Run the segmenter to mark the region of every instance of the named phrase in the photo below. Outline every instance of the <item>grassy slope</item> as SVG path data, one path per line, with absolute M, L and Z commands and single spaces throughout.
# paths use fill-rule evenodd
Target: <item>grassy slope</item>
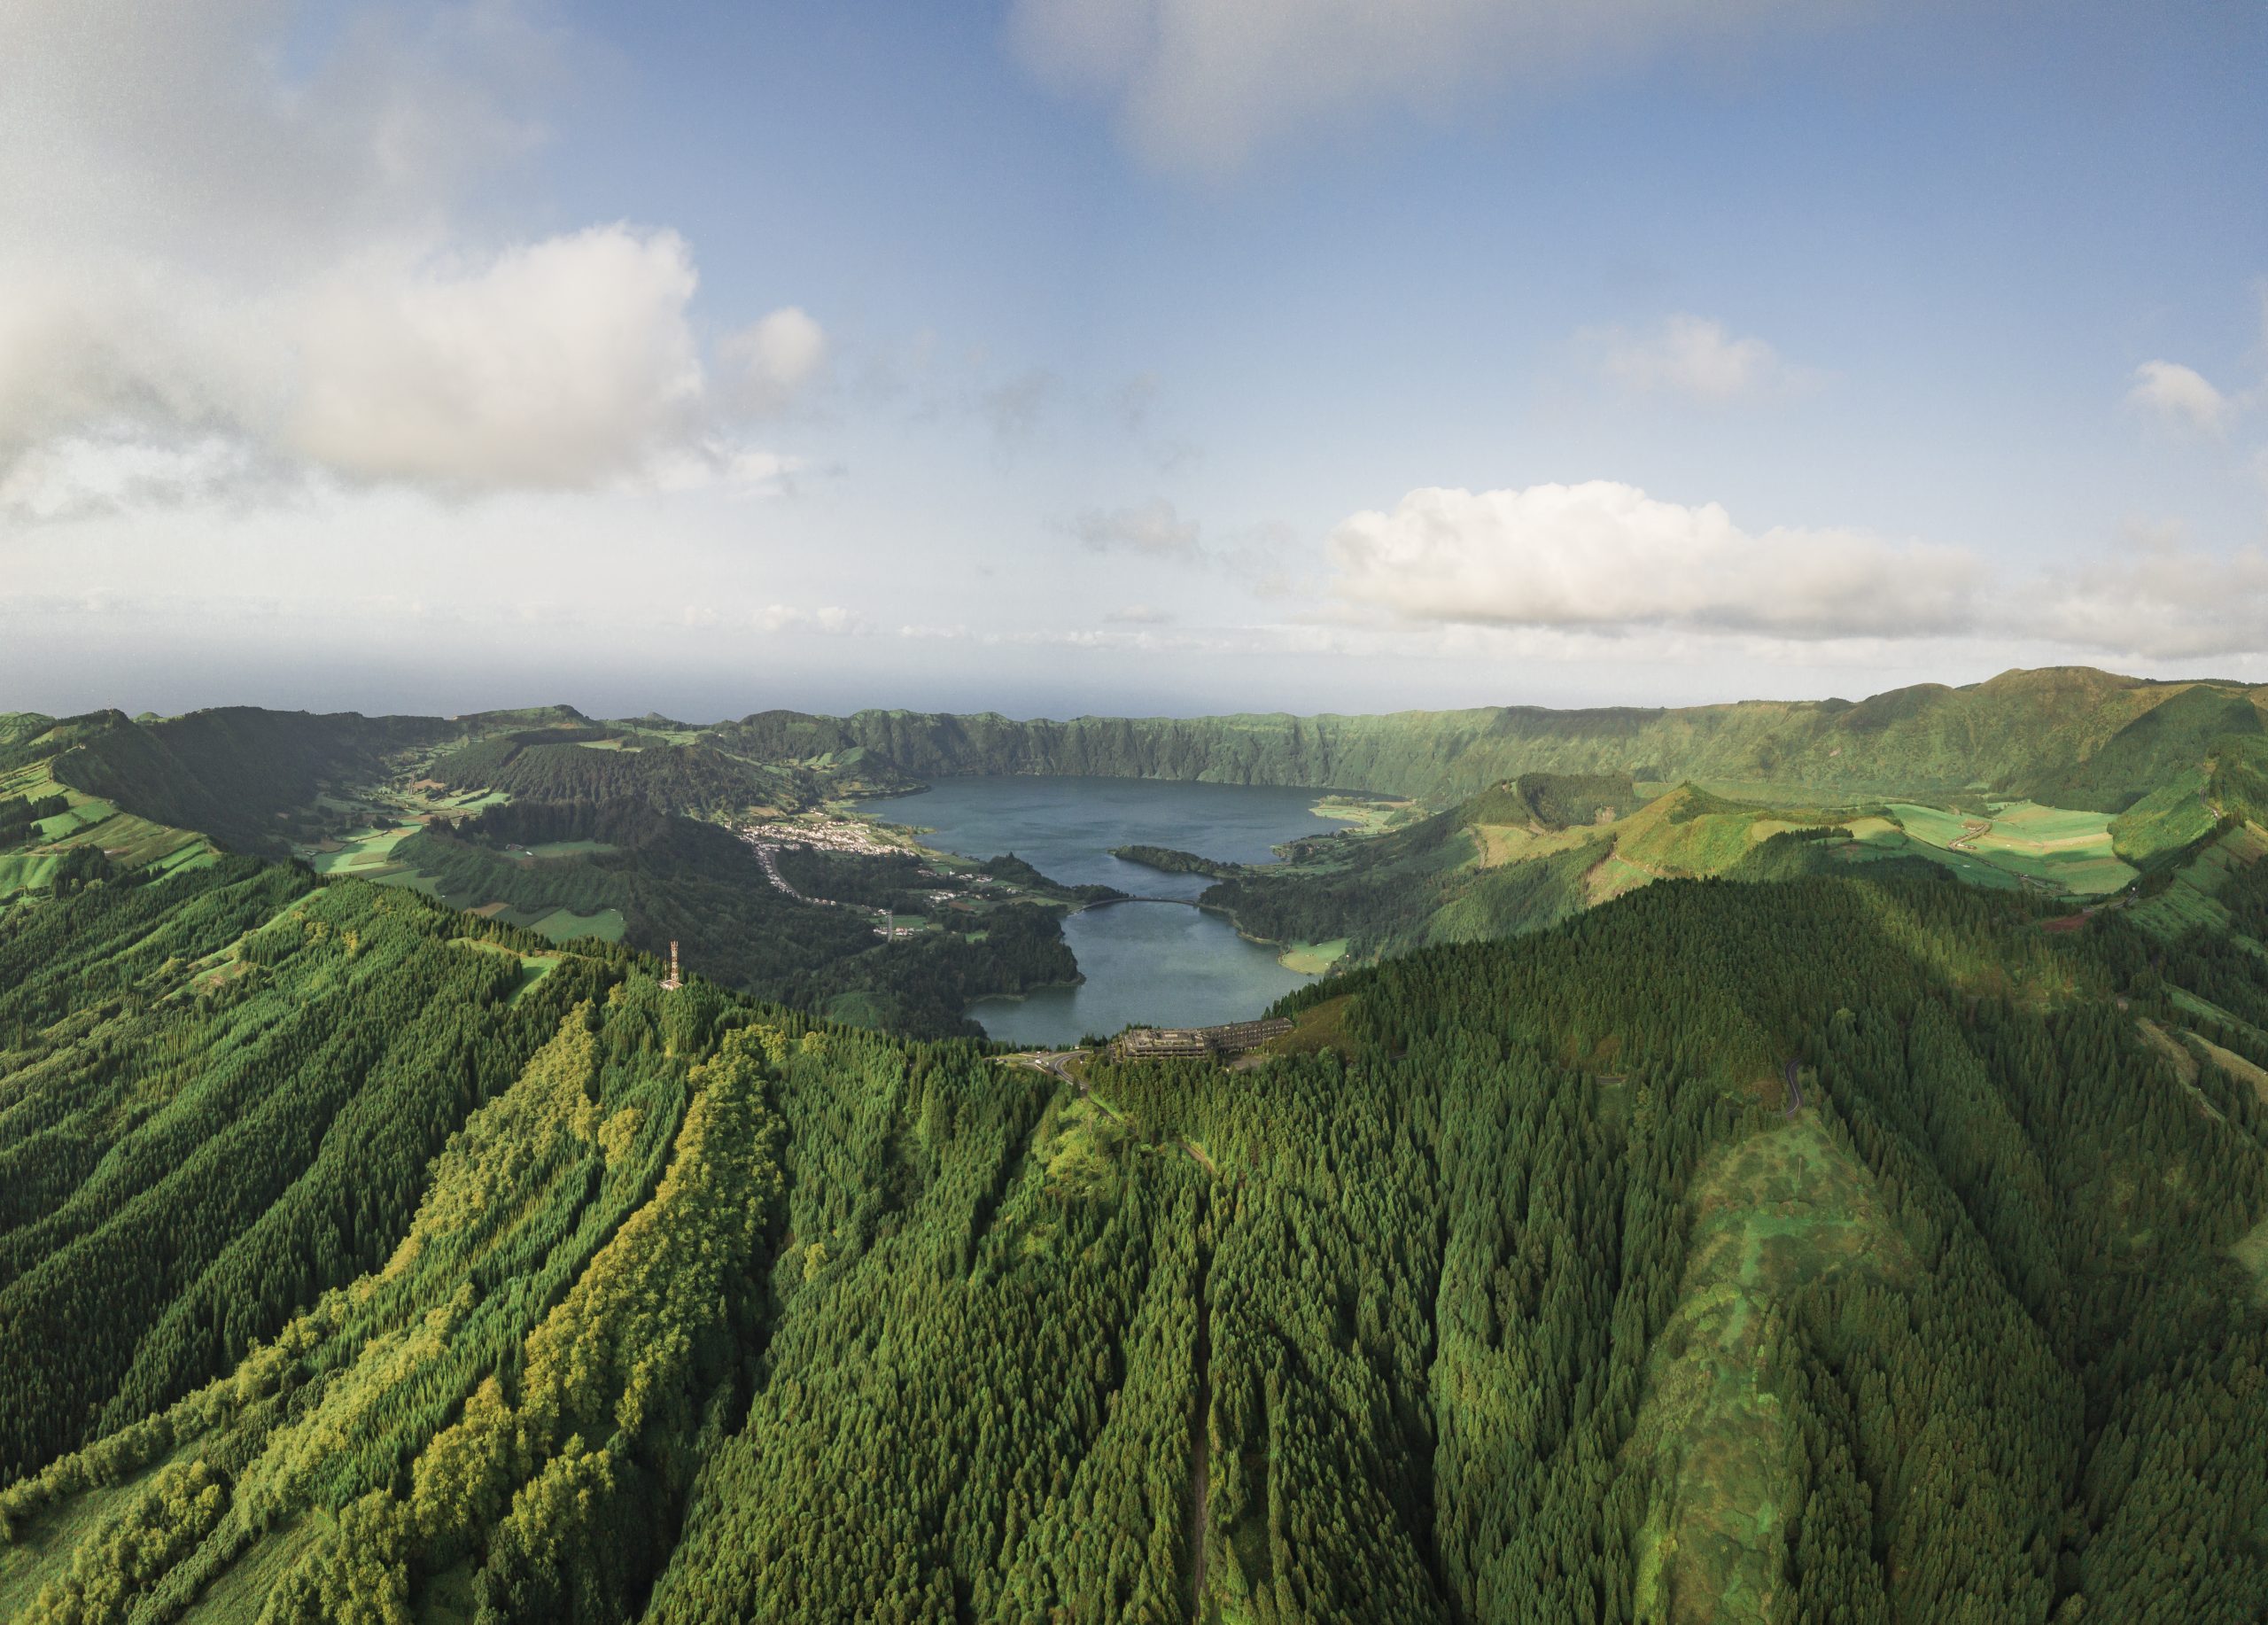
M 1887 808 L 1747 804 L 1685 784 L 1614 818 L 1627 801 L 1603 803 L 1609 821 L 1552 828 L 1532 810 L 1534 793 L 1509 784 L 1494 788 L 1426 821 L 1378 837 L 1309 842 L 1293 863 L 1248 871 L 1207 896 L 1229 907 L 1249 934 L 1301 945 L 1339 940 L 1356 960 L 1432 943 L 1474 940 L 1532 929 L 1661 880 L 1731 875 L 1743 879 L 1786 879 L 1800 874 L 1910 874 L 1920 861 L 1974 884 L 2008 890 L 2030 882 L 2045 890 L 2093 896 L 2118 890 L 2136 873 L 2113 855 L 2109 815 L 2014 804 L 1984 818 L 1903 802 Z M 1767 842 L 1824 829 L 1837 836 L 1767 855 Z M 1594 805 L 1577 797 L 1569 804 L 1579 812 Z

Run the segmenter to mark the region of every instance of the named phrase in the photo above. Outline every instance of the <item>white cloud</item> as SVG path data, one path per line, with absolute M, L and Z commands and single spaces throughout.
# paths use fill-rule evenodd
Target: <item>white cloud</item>
M 672 231 L 610 224 L 539 237 L 478 230 L 466 202 L 540 144 L 532 105 L 567 52 L 562 39 L 526 21 L 515 0 L 416 0 L 335 20 L 291 0 L 207 0 L 200 4 L 113 8 L 50 0 L 0 1 L 0 509 L 18 517 L 63 518 L 106 505 L 162 506 L 215 494 L 234 479 L 276 487 L 308 476 L 457 491 L 607 487 L 703 455 L 756 400 L 738 387 L 751 369 L 769 400 L 805 382 L 824 357 L 824 336 L 801 310 L 778 311 L 750 330 L 753 361 L 728 348 L 728 389 L 709 378 L 691 322 L 696 277 L 691 249 Z
M 620 226 L 599 228 L 509 251 L 483 264 L 436 269 L 381 262 L 346 267 L 295 301 L 292 348 L 299 366 L 285 442 L 315 463 L 352 478 L 423 482 L 459 488 L 496 485 L 571 488 L 591 486 L 638 467 L 695 421 L 704 380 L 685 311 L 697 281 L 687 247 L 673 232 L 638 234 Z
M 1810 639 L 1946 634 L 1970 624 L 1983 566 L 1960 549 L 1885 542 L 1856 532 L 1778 528 L 1747 533 L 1716 503 L 1693 507 L 1655 500 L 1626 483 L 1595 481 L 1481 492 L 1430 487 L 1410 492 L 1391 513 L 1360 512 L 1338 525 L 1329 542 L 1338 591 L 1347 598 L 1418 622 L 1613 630 L 1664 627 Z
M 1726 404 L 1797 393 L 1813 382 L 1812 374 L 1784 361 L 1769 343 L 1754 337 L 1735 337 L 1722 323 L 1689 314 L 1669 315 L 1658 329 L 1642 334 L 1615 328 L 1595 335 L 1602 346 L 1601 364 L 1607 376 L 1635 392 L 1672 393 L 1709 404 Z
M 1145 603 L 1128 604 L 1107 613 L 1104 618 L 1113 624 L 1160 626 L 1171 624 L 1177 618 L 1172 612 Z
M 1200 552 L 1200 528 L 1194 519 L 1184 519 L 1169 501 L 1159 498 L 1138 507 L 1084 511 L 1067 524 L 1068 532 L 1091 549 L 1106 552 L 1124 551 L 1156 558 L 1197 558 Z
M 2197 430 L 2217 434 L 2222 431 L 2232 406 L 2229 399 L 2216 386 L 2190 367 L 2161 360 L 2152 360 L 2137 368 L 2127 398 L 2129 403 L 2167 417 L 2182 420 Z
M 1311 127 L 1328 127 L 1384 107 L 1436 118 L 1474 94 L 1515 80 L 1529 85 L 1654 47 L 1747 31 L 1781 16 L 1814 19 L 1821 8 L 1787 0 L 1014 0 L 1007 25 L 1011 50 L 1049 88 L 1113 104 L 1125 140 L 1145 159 L 1165 168 L 1215 174 L 1235 170 L 1259 152 Z
M 750 326 L 727 338 L 718 346 L 719 355 L 729 369 L 728 388 L 742 393 L 750 409 L 762 412 L 779 411 L 817 379 L 827 365 L 830 350 L 827 338 L 819 323 L 799 307 L 786 307 L 770 313 Z

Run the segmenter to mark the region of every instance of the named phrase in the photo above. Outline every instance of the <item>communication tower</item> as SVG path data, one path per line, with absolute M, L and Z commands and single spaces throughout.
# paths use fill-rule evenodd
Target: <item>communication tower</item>
M 679 942 L 672 938 L 670 946 L 670 974 L 660 984 L 664 991 L 674 990 L 681 985 L 679 959 Z

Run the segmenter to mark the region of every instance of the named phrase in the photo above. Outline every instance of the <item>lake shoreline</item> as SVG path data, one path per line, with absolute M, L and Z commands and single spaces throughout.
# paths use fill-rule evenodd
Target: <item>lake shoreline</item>
M 1123 900 L 1086 902 L 1064 910 L 1063 934 L 1082 973 L 1079 982 L 973 999 L 965 1011 L 995 1040 L 1012 1043 L 1070 1041 L 1089 1032 L 1111 1034 L 1130 1024 L 1205 1025 L 1253 1016 L 1315 976 L 1297 959 L 1301 945 L 1269 944 L 1246 934 L 1225 906 L 1200 900 L 1209 877 L 1156 870 L 1113 855 L 1115 848 L 1143 845 L 1196 851 L 1239 868 L 1270 862 L 1279 844 L 1333 832 L 1343 825 L 1318 813 L 1319 794 L 1303 788 L 1018 775 L 940 780 L 926 792 L 892 797 L 873 811 L 901 828 L 920 828 L 921 844 L 953 857 L 983 860 L 1010 853 L 1062 886 L 1107 884 L 1135 895 Z M 1130 907 L 1146 900 L 1171 907 Z

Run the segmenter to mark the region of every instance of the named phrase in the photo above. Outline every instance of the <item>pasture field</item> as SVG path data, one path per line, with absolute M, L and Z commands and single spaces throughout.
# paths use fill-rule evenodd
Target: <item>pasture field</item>
M 1653 873 L 1628 861 L 1617 854 L 1610 854 L 1585 875 L 1584 882 L 1588 902 L 1595 906 L 1648 884 L 1657 877 Z
M 596 853 L 614 852 L 621 849 L 613 844 L 594 840 L 571 840 L 542 843 L 529 846 L 507 848 L 506 855 L 510 857 L 544 859 Z
M 1597 839 L 1606 826 L 1582 825 L 1539 834 L 1524 825 L 1475 824 L 1467 828 L 1478 852 L 1472 867 L 1483 869 L 1500 867 L 1510 863 L 1548 856 L 1578 847 Z
M 403 864 L 383 868 L 359 872 L 356 878 L 366 879 L 381 885 L 400 887 L 416 891 L 439 901 L 447 901 L 442 893 L 439 878 Z
M 1310 809 L 1315 816 L 1354 826 L 1350 833 L 1368 836 L 1397 828 L 1423 815 L 1414 801 L 1344 797 L 1326 796 L 1317 800 Z
M 270 1593 L 315 1542 L 336 1528 L 336 1520 L 320 1507 L 304 1513 L 259 1542 L 243 1559 L 224 1568 L 214 1583 L 202 1593 L 184 1618 L 197 1625 L 256 1625 Z
M 68 1575 L 74 1550 L 126 1511 L 152 1478 L 167 1465 L 193 1457 L 197 1447 L 188 1444 L 113 1483 L 97 1483 L 45 1509 L 20 1528 L 16 1539 L 0 1543 L 0 1619 L 16 1621 L 31 1618 L 33 1605 L 43 1587 Z
M 1279 962 L 1287 968 L 1303 975 L 1323 975 L 1344 956 L 1348 945 L 1348 938 L 1341 937 L 1328 942 L 1293 944 L 1285 948 L 1279 955 Z
M 2115 855 L 2110 830 L 2110 814 L 2054 808 L 2027 802 L 1996 805 L 1986 818 L 1906 802 L 1891 803 L 1890 813 L 1914 840 L 1953 856 L 1967 856 L 1991 868 L 2077 895 L 2100 895 L 2117 890 L 2137 878 L 2138 871 Z M 1974 877 L 1971 869 L 1957 867 L 1965 878 Z
M 66 841 L 80 831 L 102 823 L 116 815 L 117 808 L 110 801 L 67 791 L 74 804 L 65 812 L 40 821 L 43 839 L 52 842 Z
M 334 851 L 304 849 L 303 855 L 316 873 L 324 875 L 352 874 L 362 878 L 378 878 L 369 872 L 390 863 L 392 846 L 417 828 L 412 824 L 368 831 L 346 837 Z
M 20 890 L 48 884 L 61 859 L 53 854 L 0 853 L 0 897 Z
M 1909 835 L 1923 844 L 1950 849 L 1954 843 L 1967 840 L 1969 829 L 1979 820 L 1942 809 L 1903 801 L 1888 804 L 1891 818 Z
M 2208 774 L 2202 766 L 2165 784 L 2112 820 L 2109 827 L 2117 856 L 2143 865 L 2162 855 L 2178 851 L 2210 833 L 2218 818 L 2204 796 Z
M 26 765 L 0 774 L 0 799 L 9 799 L 19 797 L 35 800 L 52 795 L 79 797 L 81 793 L 71 790 L 53 779 L 48 770 L 49 764 L 43 761 Z
M 125 867 L 137 868 L 171 858 L 186 850 L 206 850 L 206 839 L 196 833 L 156 823 L 131 814 L 120 813 L 85 827 L 61 841 L 66 846 L 98 846 L 114 861 Z
M 2167 890 L 2134 906 L 2130 912 L 2136 923 L 2155 935 L 2169 938 L 2198 925 L 2222 930 L 2229 925 L 2229 914 L 2216 898 L 2231 873 L 2268 856 L 2268 838 L 2249 825 L 2240 825 L 2205 848 L 2179 869 Z
M 2011 870 L 1994 865 L 1969 851 L 1950 850 L 1917 838 L 1908 832 L 1894 829 L 1868 838 L 1865 844 L 1889 855 L 1922 856 L 1953 871 L 1963 882 L 1989 889 L 2011 890 L 2022 887 L 2022 880 Z
M 499 954 L 517 960 L 523 968 L 523 978 L 512 992 L 508 1002 L 516 1005 L 561 963 L 563 956 L 556 953 L 531 953 L 485 940 L 464 938 L 458 940 L 458 945 L 482 952 Z
M 1604 828 L 1612 829 L 1619 859 L 1652 876 L 1720 875 L 1737 863 L 1755 847 L 1780 832 L 1839 822 L 1845 809 L 1755 805 L 1722 801 L 1698 790 L 1685 790 L 1659 799 Z M 1598 833 L 1593 829 L 1569 832 L 1578 837 Z
M 532 920 L 528 927 L 555 942 L 594 937 L 611 943 L 622 942 L 626 922 L 619 910 L 610 908 L 587 915 L 579 915 L 562 907 Z

